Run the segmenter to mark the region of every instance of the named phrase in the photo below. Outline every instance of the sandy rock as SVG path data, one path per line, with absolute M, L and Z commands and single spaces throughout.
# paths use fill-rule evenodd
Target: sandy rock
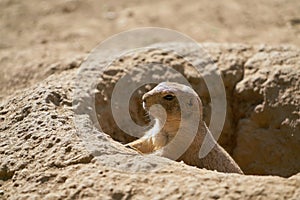
M 252 56 L 245 64 L 245 74 L 243 80 L 238 83 L 234 92 L 235 102 L 234 106 L 238 121 L 236 132 L 237 138 L 236 147 L 233 154 L 234 157 L 247 174 L 275 174 L 283 176 L 289 176 L 300 171 L 300 155 L 295 152 L 300 152 L 300 112 L 299 108 L 300 100 L 300 80 L 296 77 L 300 77 L 300 58 L 299 60 L 300 51 L 282 47 L 280 48 L 261 47 L 259 52 Z
M 96 128 L 98 120 L 103 124 L 110 123 L 109 115 L 106 121 L 94 117 L 91 109 L 96 105 L 97 112 L 109 112 L 108 104 L 101 104 L 100 95 L 107 95 L 123 72 L 119 61 L 114 62 L 107 74 L 98 77 L 93 69 L 85 74 L 98 78 L 98 90 L 91 90 L 78 94 L 78 74 L 76 69 L 69 69 L 49 77 L 44 81 L 29 88 L 17 92 L 0 106 L 0 181 L 0 195 L 5 199 L 121 199 L 217 199 L 221 198 L 248 199 L 258 198 L 265 199 L 297 199 L 300 193 L 300 169 L 298 153 L 299 140 L 292 140 L 299 137 L 299 76 L 299 50 L 288 47 L 253 47 L 241 45 L 224 45 L 206 44 L 205 46 L 213 61 L 221 69 L 225 82 L 228 106 L 227 122 L 221 138 L 223 145 L 233 152 L 233 155 L 247 174 L 274 174 L 282 176 L 297 174 L 289 178 L 274 176 L 257 176 L 220 173 L 197 168 L 156 156 L 142 156 L 131 150 L 124 147 L 120 142 L 126 142 L 134 138 L 128 138 L 112 124 L 110 128 L 106 125 L 108 135 Z M 209 105 L 208 97 L 200 77 L 193 73 L 184 61 L 177 58 L 172 65 L 188 78 L 205 103 Z M 193 59 L 197 58 L 187 44 L 180 44 L 178 50 Z M 92 98 L 91 94 L 98 94 L 96 104 L 92 105 L 87 102 Z M 129 66 L 131 60 L 130 56 L 122 61 L 123 66 Z M 150 59 L 149 52 L 144 52 L 137 57 Z M 199 65 L 207 69 L 210 65 L 199 60 Z M 278 122 L 271 117 L 279 117 Z M 173 73 L 165 76 L 174 77 Z M 257 137 L 259 133 L 265 137 Z M 256 76 L 258 81 L 253 81 Z M 141 113 L 136 112 L 136 117 Z

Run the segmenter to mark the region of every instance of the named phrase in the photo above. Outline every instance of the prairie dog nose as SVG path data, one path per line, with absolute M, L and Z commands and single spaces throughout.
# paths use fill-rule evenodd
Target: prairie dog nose
M 147 110 L 146 105 L 146 103 L 147 99 L 146 101 L 147 97 L 146 98 L 145 93 L 142 97 L 142 107 L 146 110 Z
M 146 93 L 146 95 L 145 93 L 142 97 L 142 104 L 144 109 L 147 110 L 148 110 L 148 109 L 151 105 L 153 103 L 151 99 L 151 94 Z
M 146 99 L 144 94 L 142 98 L 142 103 L 145 104 L 146 103 Z
M 146 93 L 142 96 L 142 99 L 143 103 L 146 103 L 148 98 L 150 95 Z

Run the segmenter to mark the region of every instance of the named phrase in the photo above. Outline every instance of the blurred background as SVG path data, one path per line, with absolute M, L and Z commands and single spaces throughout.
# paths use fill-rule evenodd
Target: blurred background
M 49 74 L 49 72 L 40 74 L 36 72 L 58 61 L 87 53 L 100 42 L 112 35 L 130 29 L 138 27 L 153 26 L 168 28 L 179 31 L 193 38 L 199 42 L 237 43 L 252 44 L 269 44 L 273 45 L 284 44 L 300 46 L 300 0 L 254 0 L 250 1 L 242 0 L 229 0 L 225 1 L 217 0 L 174 0 L 170 1 L 164 0 L 155 0 L 151 1 L 141 0 L 112 1 L 98 0 L 53 0 L 49 1 L 37 0 L 0 0 L 0 89 L 0 100 L 13 89 L 25 87 Z

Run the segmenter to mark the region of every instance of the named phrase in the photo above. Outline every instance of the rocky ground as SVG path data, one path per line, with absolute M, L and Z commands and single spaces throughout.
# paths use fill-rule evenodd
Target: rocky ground
M 225 4 L 208 1 L 160 1 L 159 6 L 151 2 L 129 1 L 124 2 L 88 1 L 17 1 L 5 0 L 0 2 L 1 27 L 0 62 L 0 199 L 180 199 L 298 199 L 300 195 L 300 144 L 300 84 L 299 15 L 300 5 L 298 1 L 272 1 L 241 3 L 234 1 L 229 1 Z M 112 118 L 109 103 L 105 98 L 111 96 L 113 86 L 127 70 L 135 70 L 135 66 L 140 63 L 157 63 L 168 64 L 186 77 L 200 96 L 205 106 L 205 119 L 209 121 L 210 111 L 210 101 L 201 77 L 193 71 L 188 63 L 172 53 L 166 57 L 164 51 L 147 51 L 125 57 L 112 63 L 104 75 L 100 73 L 96 83 L 97 90 L 86 90 L 78 95 L 78 72 L 84 59 L 96 44 L 112 34 L 138 26 L 162 26 L 176 29 L 189 35 L 200 42 L 220 42 L 224 44 L 210 43 L 203 43 L 204 48 L 221 71 L 227 95 L 227 112 L 225 124 L 219 143 L 228 151 L 241 167 L 246 175 L 227 174 L 193 167 L 156 156 L 141 156 L 121 144 L 134 139 L 118 129 Z M 134 120 L 141 124 L 145 124 L 139 98 L 150 87 L 144 87 L 135 93 L 130 110 Z M 205 70 L 210 69 L 186 43 L 175 44 L 173 50 L 187 56 Z M 96 65 L 86 72 L 87 77 L 94 77 L 98 69 Z M 88 106 L 94 106 L 97 117 L 92 116 Z M 95 126 L 96 122 L 102 126 L 102 132 Z M 95 94 L 95 101 L 93 105 L 86 103 L 93 99 Z M 171 78 L 173 74 L 166 74 L 161 77 Z M 225 42 L 236 42 L 244 44 L 225 44 Z

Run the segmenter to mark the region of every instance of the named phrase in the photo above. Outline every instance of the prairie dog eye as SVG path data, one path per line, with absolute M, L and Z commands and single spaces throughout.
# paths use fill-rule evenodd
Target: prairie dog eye
M 163 98 L 166 100 L 170 101 L 174 99 L 176 97 L 174 95 L 168 94 L 169 95 L 165 95 Z

